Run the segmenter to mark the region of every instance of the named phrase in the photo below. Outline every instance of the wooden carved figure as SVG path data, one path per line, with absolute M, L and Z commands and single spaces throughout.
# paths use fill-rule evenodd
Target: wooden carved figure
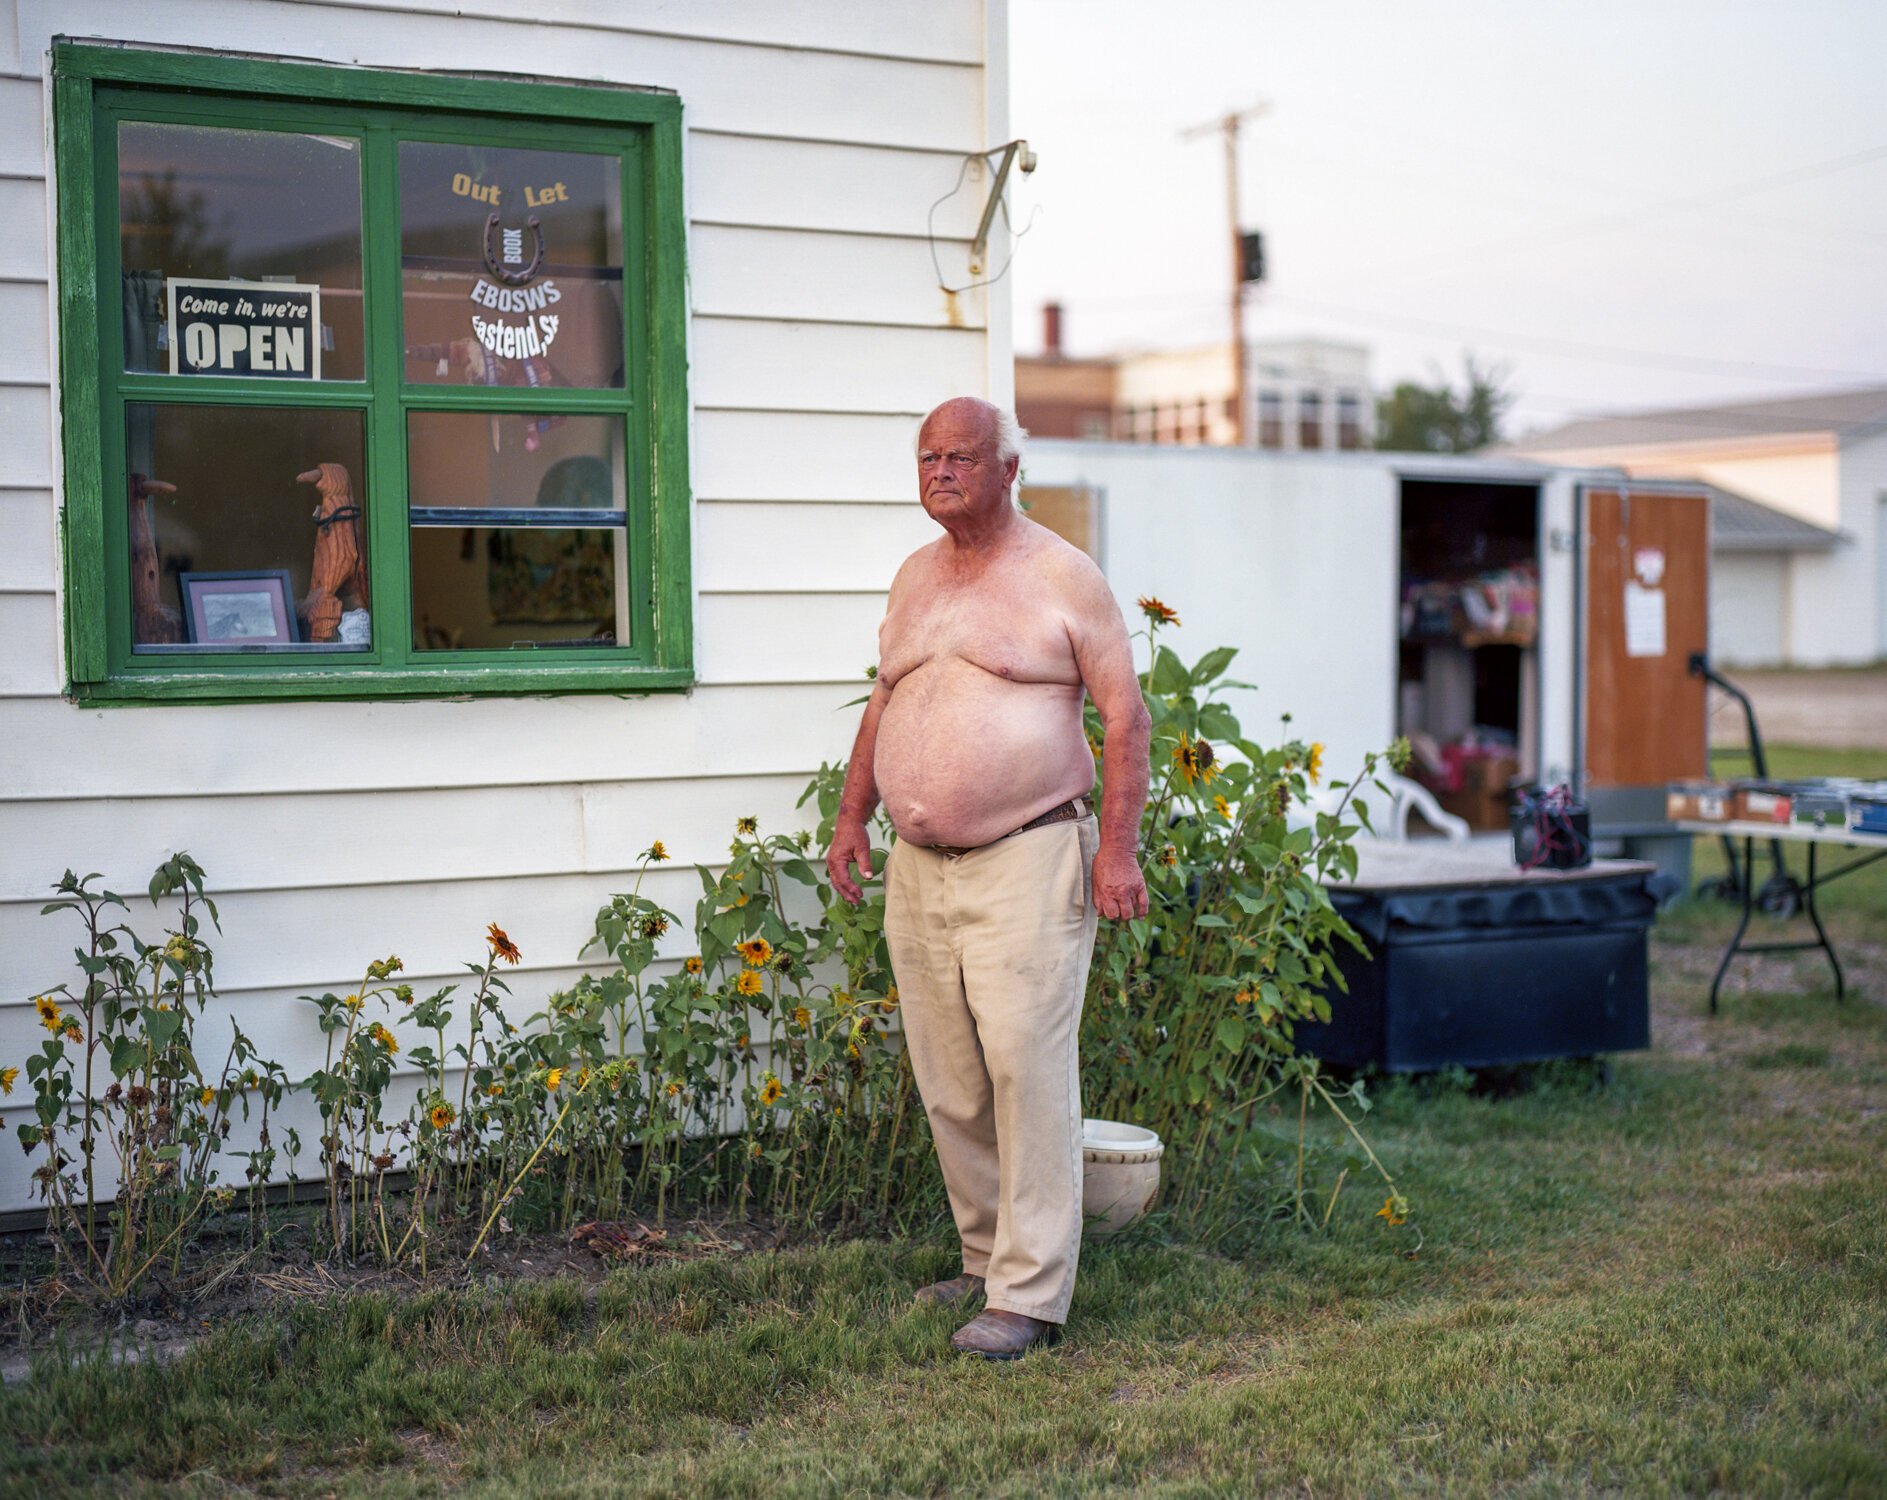
M 310 592 L 296 608 L 305 625 L 305 639 L 316 643 L 337 640 L 343 610 L 369 608 L 368 586 L 359 528 L 363 512 L 353 498 L 348 470 L 338 463 L 324 463 L 298 475 L 298 482 L 316 485 L 321 499 L 313 514 L 318 533 L 314 549 Z
M 159 561 L 147 502 L 152 496 L 175 493 L 175 486 L 134 472 L 129 478 L 129 529 L 134 636 L 136 644 L 175 644 L 184 639 L 180 612 L 161 603 Z

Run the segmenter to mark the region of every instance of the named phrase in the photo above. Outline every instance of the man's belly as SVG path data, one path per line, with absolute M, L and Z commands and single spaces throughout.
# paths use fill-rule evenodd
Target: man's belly
M 1092 789 L 1094 764 L 1082 725 L 1080 687 L 1006 680 L 954 657 L 920 667 L 899 681 L 879 721 L 873 772 L 883 803 L 900 837 L 922 844 L 978 845 L 997 839 L 1058 804 Z

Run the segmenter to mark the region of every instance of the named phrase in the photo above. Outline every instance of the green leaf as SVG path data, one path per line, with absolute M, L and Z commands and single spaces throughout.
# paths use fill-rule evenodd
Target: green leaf
M 1202 913 L 1192 919 L 1192 925 L 1199 927 L 1228 929 L 1233 925 L 1224 918 L 1212 913 Z
M 144 1046 L 133 1038 L 121 1036 L 114 1039 L 111 1047 L 110 1066 L 114 1077 L 122 1078 L 142 1064 L 146 1055 Z
M 1209 683 L 1220 677 L 1238 652 L 1236 647 L 1220 647 L 1208 652 L 1192 670 L 1191 681 L 1195 686 Z
M 1157 695 L 1174 696 L 1185 693 L 1191 683 L 1190 675 L 1175 654 L 1167 647 L 1161 646 L 1157 650 L 1150 678 L 1151 691 Z
M 1230 1051 L 1236 1052 L 1243 1047 L 1247 1034 L 1245 1022 L 1241 1016 L 1235 1013 L 1228 1013 L 1220 1018 L 1215 1027 L 1215 1036 L 1221 1046 Z

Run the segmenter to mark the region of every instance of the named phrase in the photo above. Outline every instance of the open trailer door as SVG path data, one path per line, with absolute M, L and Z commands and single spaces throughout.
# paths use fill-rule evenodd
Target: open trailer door
M 1702 491 L 1589 485 L 1583 488 L 1585 628 L 1583 718 L 1583 782 L 1597 824 L 1661 822 L 1664 784 L 1673 779 L 1704 776 L 1707 769 L 1706 683 L 1689 671 L 1692 655 L 1707 652 L 1710 545 L 1709 499 Z

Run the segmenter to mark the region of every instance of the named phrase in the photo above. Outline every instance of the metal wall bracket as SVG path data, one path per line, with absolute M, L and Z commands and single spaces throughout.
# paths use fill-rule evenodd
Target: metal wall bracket
M 1001 152 L 1001 159 L 970 250 L 969 270 L 973 277 L 982 275 L 987 264 L 989 234 L 1012 168 L 1018 165 L 1025 176 L 1035 170 L 1037 158 L 1025 139 L 1017 139 L 981 154 L 986 161 Z

